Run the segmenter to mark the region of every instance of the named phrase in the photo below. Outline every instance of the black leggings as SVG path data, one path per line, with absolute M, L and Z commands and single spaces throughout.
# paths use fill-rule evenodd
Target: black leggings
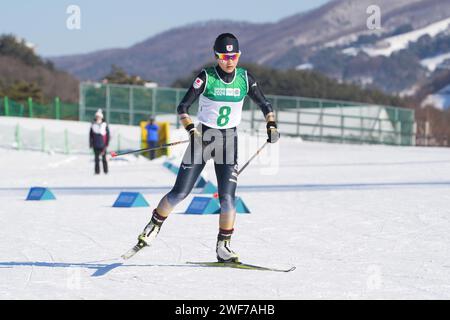
M 108 164 L 106 158 L 106 149 L 94 149 L 95 159 L 95 173 L 98 174 L 100 173 L 100 163 L 99 165 L 100 159 L 100 155 L 102 156 L 102 160 L 103 168 L 104 173 L 108 173 Z M 103 150 L 105 151 L 102 155 Z
M 237 141 L 238 143 L 236 128 L 228 129 L 213 129 L 201 124 L 198 128 L 202 133 L 204 143 L 211 143 L 205 147 L 200 147 L 191 141 L 184 155 L 177 177 L 175 184 L 171 191 L 165 197 L 171 206 L 174 207 L 180 202 L 186 198 L 192 190 L 196 181 L 209 159 L 213 158 L 218 187 L 218 191 L 221 208 L 221 212 L 235 211 L 235 192 L 237 184 Z

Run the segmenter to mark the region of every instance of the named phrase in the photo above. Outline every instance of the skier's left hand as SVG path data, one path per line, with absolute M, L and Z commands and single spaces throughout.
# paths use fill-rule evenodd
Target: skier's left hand
M 267 142 L 271 143 L 275 143 L 279 140 L 280 136 L 280 134 L 277 129 L 277 126 L 275 121 L 269 121 L 266 126 L 267 130 L 268 137 Z

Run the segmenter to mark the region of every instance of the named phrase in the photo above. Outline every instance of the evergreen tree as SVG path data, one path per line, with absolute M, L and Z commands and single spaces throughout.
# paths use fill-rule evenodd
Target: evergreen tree
M 113 64 L 111 67 L 111 69 L 110 73 L 105 76 L 104 78 L 108 83 L 121 84 L 140 85 L 144 85 L 144 84 L 149 81 L 146 81 L 142 79 L 138 76 L 128 75 L 125 71 L 125 70 L 118 66 Z
M 18 40 L 15 36 L 11 34 L 5 35 L 0 35 L 0 55 L 11 56 L 16 58 L 31 66 L 43 65 L 45 64 L 41 58 L 34 53 L 33 49 L 29 48 L 26 44 L 24 40 Z
M 8 96 L 9 98 L 19 102 L 25 102 L 30 97 L 37 102 L 43 102 L 43 93 L 41 88 L 34 83 L 28 83 L 24 81 L 16 81 L 10 86 L 2 90 L 3 95 Z

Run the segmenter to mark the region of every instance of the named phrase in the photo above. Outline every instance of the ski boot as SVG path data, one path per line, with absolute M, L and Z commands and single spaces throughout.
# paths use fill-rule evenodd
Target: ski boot
M 162 224 L 166 218 L 159 215 L 156 210 L 153 211 L 153 215 L 150 222 L 146 226 L 143 231 L 138 237 L 138 243 L 131 249 L 121 256 L 125 260 L 130 258 L 134 256 L 138 252 L 145 247 L 150 246 L 151 244 L 158 234 L 160 230 Z
M 239 257 L 230 247 L 230 239 L 220 240 L 219 238 L 216 245 L 216 249 L 217 259 L 220 262 L 230 263 L 231 262 L 235 263 L 239 262 Z
M 138 237 L 138 242 L 137 246 L 141 247 L 150 246 L 153 241 L 156 237 L 160 230 L 160 226 L 157 225 L 152 222 L 154 221 L 150 221 L 147 225 L 144 230 Z
M 146 226 L 143 231 L 138 237 L 138 242 L 137 246 L 141 247 L 150 246 L 151 244 L 158 234 L 162 225 L 162 224 L 166 218 L 161 216 L 157 213 L 156 209 L 154 209 L 153 214 L 151 220 Z

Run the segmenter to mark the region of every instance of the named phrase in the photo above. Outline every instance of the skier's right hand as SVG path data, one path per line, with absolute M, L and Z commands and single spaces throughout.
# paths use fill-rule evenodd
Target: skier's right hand
M 275 121 L 268 121 L 266 127 L 267 127 L 267 131 L 268 137 L 267 142 L 271 143 L 275 143 L 279 140 L 280 136 L 280 134 L 277 129 L 277 125 L 276 125 Z
M 203 142 L 202 135 L 195 127 L 193 123 L 192 123 L 188 125 L 187 124 L 186 129 L 190 135 L 191 143 L 196 143 L 199 145 L 203 145 Z

